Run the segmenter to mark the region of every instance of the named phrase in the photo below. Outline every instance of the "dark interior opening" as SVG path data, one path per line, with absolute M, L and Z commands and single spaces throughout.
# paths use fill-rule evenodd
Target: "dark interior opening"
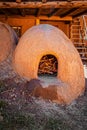
M 45 55 L 41 58 L 38 69 L 38 76 L 46 76 L 44 75 L 49 76 L 57 76 L 58 74 L 57 75 L 58 71 L 58 63 L 57 58 L 53 55 L 52 55 L 48 54 L 50 55 Z

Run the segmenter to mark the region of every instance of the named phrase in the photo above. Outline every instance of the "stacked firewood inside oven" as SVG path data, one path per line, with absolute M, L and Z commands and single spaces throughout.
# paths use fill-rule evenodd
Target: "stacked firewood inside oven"
M 50 75 L 57 74 L 57 69 L 58 65 L 56 57 L 55 57 L 52 55 L 45 55 L 47 56 L 43 56 L 40 62 L 39 67 L 38 74 L 49 74 Z

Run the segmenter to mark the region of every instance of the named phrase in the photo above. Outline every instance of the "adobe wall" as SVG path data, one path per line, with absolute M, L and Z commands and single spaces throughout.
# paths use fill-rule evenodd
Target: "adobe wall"
M 11 26 L 21 26 L 22 27 L 21 34 L 22 35 L 26 30 L 34 25 L 35 25 L 35 19 L 19 18 L 10 18 L 4 19 L 6 18 L 0 18 L 0 22 L 1 21 L 10 25 Z

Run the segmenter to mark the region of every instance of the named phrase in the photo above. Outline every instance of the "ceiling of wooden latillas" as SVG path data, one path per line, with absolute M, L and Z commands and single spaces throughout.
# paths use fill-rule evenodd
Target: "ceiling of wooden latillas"
M 43 15 L 48 17 L 55 16 L 60 16 L 62 18 L 66 16 L 72 16 L 74 18 L 82 15 L 87 14 L 87 0 L 74 0 L 76 1 L 72 0 L 0 0 L 0 15 L 5 15 L 10 16 L 14 15 L 23 16 L 23 17 L 28 15 L 32 15 L 37 17 L 39 16 L 43 16 Z

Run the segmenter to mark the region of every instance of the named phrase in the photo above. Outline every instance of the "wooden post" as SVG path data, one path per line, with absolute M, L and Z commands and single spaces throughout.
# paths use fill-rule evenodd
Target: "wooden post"
M 39 25 L 40 23 L 40 19 L 36 18 L 36 25 Z

